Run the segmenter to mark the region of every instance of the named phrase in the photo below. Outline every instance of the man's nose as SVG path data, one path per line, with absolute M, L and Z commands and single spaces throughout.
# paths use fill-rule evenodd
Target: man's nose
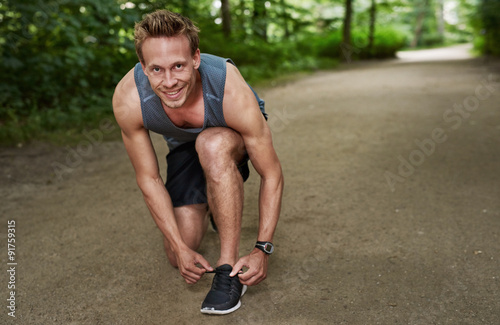
M 170 88 L 174 87 L 177 83 L 178 82 L 176 77 L 173 75 L 171 71 L 166 71 L 165 74 L 164 78 L 163 83 L 165 87 Z

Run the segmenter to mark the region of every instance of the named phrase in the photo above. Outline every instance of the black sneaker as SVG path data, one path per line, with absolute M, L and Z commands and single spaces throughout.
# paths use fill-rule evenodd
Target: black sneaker
M 211 289 L 208 293 L 203 303 L 202 302 L 201 312 L 207 314 L 217 314 L 221 315 L 230 313 L 240 308 L 241 304 L 240 297 L 245 293 L 247 286 L 241 284 L 237 275 L 233 277 L 228 276 L 232 270 L 232 266 L 225 264 L 216 268 L 215 271 L 205 273 L 215 273 Z

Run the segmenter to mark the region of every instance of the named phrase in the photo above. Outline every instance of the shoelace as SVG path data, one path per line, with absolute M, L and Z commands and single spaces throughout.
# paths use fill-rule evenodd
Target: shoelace
M 204 273 L 215 273 L 215 275 L 213 283 L 213 289 L 218 291 L 219 290 L 223 290 L 231 287 L 231 284 L 232 280 L 230 276 L 229 277 L 230 271 L 226 271 L 214 269 L 214 271 L 207 271 Z

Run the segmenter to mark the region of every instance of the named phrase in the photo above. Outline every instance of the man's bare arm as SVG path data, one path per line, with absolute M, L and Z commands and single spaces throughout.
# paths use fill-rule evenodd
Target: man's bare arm
M 279 218 L 284 181 L 280 163 L 273 146 L 271 132 L 260 110 L 254 95 L 235 67 L 228 63 L 228 67 L 224 105 L 224 115 L 228 126 L 240 133 L 243 139 L 252 164 L 261 177 L 261 184 L 259 198 L 259 228 L 257 240 L 262 241 L 272 241 Z M 241 259 L 234 267 L 232 275 L 244 266 L 249 267 L 248 272 L 239 276 L 243 284 L 255 285 L 264 279 L 267 273 L 267 255 L 255 248 L 251 254 Z
M 172 203 L 160 174 L 157 158 L 148 131 L 143 126 L 139 95 L 134 80 L 133 69 L 117 85 L 113 99 L 113 108 L 116 119 L 121 128 L 124 144 L 135 171 L 137 183 L 143 194 L 146 203 L 157 225 L 168 241 L 177 258 L 177 264 L 182 275 L 188 283 L 196 283 L 205 271 L 195 266 L 198 262 L 207 270 L 212 270 L 208 262 L 200 255 L 190 249 L 183 241 L 176 223 Z

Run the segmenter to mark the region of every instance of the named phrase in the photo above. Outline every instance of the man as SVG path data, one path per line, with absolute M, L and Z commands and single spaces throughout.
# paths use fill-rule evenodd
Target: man
M 135 170 L 137 182 L 155 222 L 163 234 L 166 253 L 171 264 L 178 268 L 187 283 L 194 284 L 207 272 L 215 273 L 211 289 L 203 302 L 201 312 L 209 314 L 228 314 L 241 306 L 240 297 L 249 285 L 255 285 L 265 279 L 267 274 L 268 256 L 274 249 L 272 242 L 280 211 L 283 186 L 281 166 L 272 144 L 271 133 L 266 121 L 263 103 L 244 80 L 232 61 L 199 52 L 198 28 L 187 18 L 164 9 L 148 15 L 135 26 L 135 42 L 139 63 L 127 73 L 117 86 L 113 98 L 114 114 L 121 128 L 125 147 Z M 259 227 L 256 246 L 249 254 L 239 258 L 239 246 L 243 205 L 243 183 L 248 176 L 248 158 L 261 177 L 259 200 Z M 196 252 L 208 226 L 208 208 L 213 216 L 220 239 L 220 256 L 214 269 L 206 259 Z M 162 133 L 169 147 L 167 158 L 167 181 L 164 185 L 159 172 L 157 159 L 148 132 Z

